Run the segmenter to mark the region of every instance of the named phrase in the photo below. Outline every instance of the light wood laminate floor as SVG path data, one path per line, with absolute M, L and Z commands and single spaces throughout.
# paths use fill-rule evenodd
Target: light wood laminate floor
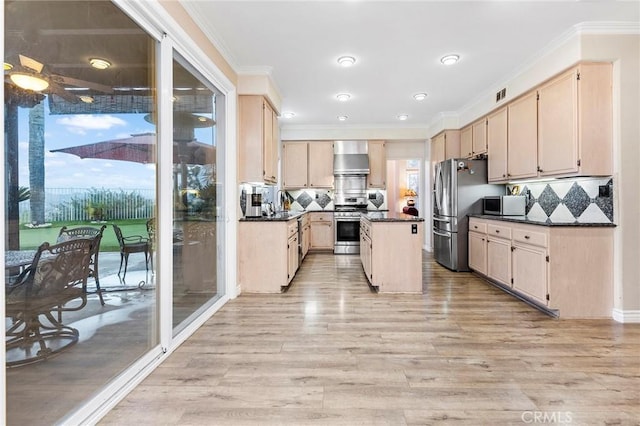
M 619 324 L 611 320 L 558 320 L 549 317 L 493 287 L 470 273 L 453 273 L 439 266 L 424 252 L 424 295 L 378 295 L 369 290 L 357 256 L 308 255 L 287 293 L 276 295 L 243 295 L 228 303 L 101 421 L 105 424 L 177 424 L 181 425 L 306 424 L 350 425 L 373 424 L 404 425 L 446 424 L 491 425 L 548 423 L 640 425 L 640 324 Z

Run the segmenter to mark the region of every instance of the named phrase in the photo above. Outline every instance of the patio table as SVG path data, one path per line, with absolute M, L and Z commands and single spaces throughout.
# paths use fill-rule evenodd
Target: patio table
M 33 260 L 37 250 L 9 250 L 5 252 L 5 269 L 14 268 L 22 268 L 31 264 Z

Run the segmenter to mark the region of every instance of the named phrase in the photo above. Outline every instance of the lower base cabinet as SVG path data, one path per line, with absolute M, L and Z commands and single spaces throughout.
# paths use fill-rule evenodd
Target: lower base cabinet
M 333 250 L 334 246 L 334 226 L 333 213 L 323 212 L 309 212 L 310 222 L 310 250 Z
M 378 293 L 422 293 L 422 247 L 424 227 L 424 222 L 420 221 L 371 221 L 363 217 L 360 223 L 360 237 L 361 251 L 360 256 L 364 272 L 371 285 L 378 288 Z
M 561 318 L 611 318 L 613 306 L 613 231 L 612 227 L 544 226 L 514 223 L 472 217 L 469 221 L 469 248 L 469 264 L 471 269 L 497 284 L 541 307 L 554 312 Z M 487 240 L 486 246 L 482 244 L 482 237 Z M 486 269 L 483 262 L 486 257 Z
M 298 268 L 299 263 L 298 252 L 297 218 L 286 221 L 240 221 L 238 228 L 238 281 L 241 292 L 256 293 L 278 293 L 291 282 Z

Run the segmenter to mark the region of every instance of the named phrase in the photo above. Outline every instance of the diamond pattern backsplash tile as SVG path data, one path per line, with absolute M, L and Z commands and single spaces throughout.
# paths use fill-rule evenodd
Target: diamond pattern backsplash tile
M 540 205 L 544 211 L 547 216 L 551 216 L 553 212 L 558 206 L 561 202 L 561 200 L 555 192 L 550 185 L 547 185 L 542 192 L 539 197 L 537 201 Z
M 529 183 L 521 186 L 521 194 L 527 196 L 526 212 L 529 217 L 534 217 L 538 220 L 545 219 L 550 222 L 612 223 L 614 219 L 613 196 L 613 178 L 580 178 L 578 179 L 565 179 L 555 182 Z M 599 195 L 599 187 L 607 187 L 609 196 Z
M 331 197 L 326 193 L 325 193 L 318 195 L 315 201 L 319 204 L 322 209 L 325 209 L 332 201 Z

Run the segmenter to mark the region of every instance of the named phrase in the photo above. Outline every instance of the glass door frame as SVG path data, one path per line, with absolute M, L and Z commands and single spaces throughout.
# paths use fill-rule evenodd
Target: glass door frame
M 157 263 L 157 328 L 152 332 L 159 332 L 159 343 L 117 376 L 83 405 L 60 420 L 64 424 L 94 424 L 121 400 L 209 318 L 229 300 L 237 297 L 236 274 L 236 233 L 237 225 L 236 150 L 237 94 L 235 85 L 202 50 L 173 17 L 156 1 L 140 2 L 136 0 L 112 0 L 115 5 L 128 15 L 145 31 L 158 42 L 156 63 L 158 96 L 158 114 L 157 213 L 158 218 Z M 225 295 L 203 310 L 201 314 L 174 336 L 172 322 L 172 272 L 173 184 L 172 180 L 173 154 L 172 66 L 174 50 L 184 57 L 205 78 L 225 95 L 224 140 L 220 142 L 224 152 L 224 201 L 223 218 L 225 230 L 225 246 L 220 260 L 225 269 L 224 276 Z M 0 375 L 0 398 L 6 402 L 6 379 L 4 372 Z M 5 314 L 5 293 L 0 291 L 0 314 Z M 0 53 L 4 58 L 4 29 L 0 38 Z M 6 404 L 2 403 L 0 407 L 0 419 L 6 418 Z M 0 231 L 6 231 L 4 209 L 0 221 Z M 0 351 L 0 365 L 5 365 L 5 351 Z M 0 18 L 4 23 L 4 1 Z M 0 248 L 4 254 L 5 247 L 3 238 Z M 5 167 L 3 160 L 0 170 L 4 175 Z M 4 184 L 0 194 L 5 197 Z M 4 114 L 4 101 L 0 108 Z M 4 119 L 0 126 L 4 132 Z M 0 94 L 0 99 L 4 100 L 4 94 Z M 4 280 L 4 271 L 0 277 Z

